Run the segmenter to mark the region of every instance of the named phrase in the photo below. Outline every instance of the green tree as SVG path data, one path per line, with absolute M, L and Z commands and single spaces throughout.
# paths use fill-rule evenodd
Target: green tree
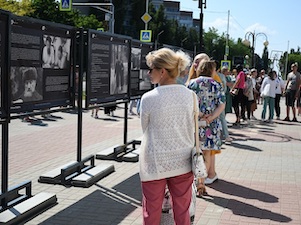
M 263 68 L 266 72 L 267 71 L 270 69 L 270 64 L 271 62 L 269 58 L 269 54 L 267 46 L 265 46 L 263 51 L 262 58 L 263 64 Z
M 74 25 L 79 28 L 81 27 L 84 28 L 88 28 L 98 30 L 96 29 L 101 28 L 103 27 L 103 23 L 98 20 L 94 14 L 92 14 L 88 16 L 83 15 L 79 14 L 76 16 L 74 16 Z
M 32 6 L 31 4 L 31 0 L 24 0 L 20 1 L 12 0 L 0 0 L 0 7 L 1 9 L 9 11 L 14 14 L 19 16 L 23 16 L 32 12 L 33 12 Z
M 171 34 L 168 32 L 172 30 L 170 26 L 172 23 L 169 21 L 168 21 L 164 12 L 164 8 L 162 4 L 159 9 L 156 11 L 151 4 L 149 13 L 152 17 L 152 19 L 149 23 L 149 29 L 152 30 L 153 34 L 152 41 L 155 42 L 158 37 L 157 36 L 160 32 L 164 31 L 160 36 L 160 43 L 172 43 L 172 41 L 171 41 L 173 38 L 170 39 Z
M 297 62 L 299 66 L 299 70 L 298 68 L 299 72 L 301 68 L 301 55 L 300 50 L 298 53 L 299 46 L 296 52 L 295 49 L 291 49 L 290 53 L 286 52 L 283 54 L 279 61 L 279 67 L 282 74 L 283 79 L 286 79 L 287 75 L 290 71 L 291 64 Z M 288 55 L 287 65 L 286 63 L 286 59 Z M 286 68 L 286 72 L 285 70 Z
M 28 16 L 39 19 L 68 25 L 73 26 L 87 28 L 96 29 L 100 27 L 102 27 L 102 23 L 96 19 L 96 16 L 92 14 L 88 16 L 82 15 L 77 9 L 73 9 L 70 12 L 60 11 L 58 2 L 54 0 L 32 0 L 32 9 L 34 10 L 27 15 Z

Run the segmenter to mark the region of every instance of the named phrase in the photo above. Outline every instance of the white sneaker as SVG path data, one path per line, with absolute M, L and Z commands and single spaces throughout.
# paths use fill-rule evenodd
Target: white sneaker
M 234 140 L 230 137 L 227 137 L 225 140 L 225 142 L 232 142 Z
M 218 178 L 217 174 L 212 178 L 207 177 L 204 182 L 204 184 L 208 184 L 206 185 L 211 184 L 218 180 Z

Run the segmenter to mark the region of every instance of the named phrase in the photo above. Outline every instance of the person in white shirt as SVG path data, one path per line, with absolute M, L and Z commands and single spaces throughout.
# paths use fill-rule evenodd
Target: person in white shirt
M 266 114 L 266 109 L 268 105 L 269 107 L 269 116 L 268 120 L 265 121 L 267 122 L 272 122 L 274 115 L 275 100 L 276 92 L 276 79 L 275 81 L 276 75 L 277 75 L 275 71 L 270 71 L 268 74 L 268 76 L 264 78 L 264 79 L 261 86 L 261 96 L 263 99 L 263 108 L 261 116 L 261 118 L 264 122 L 265 120 Z
M 276 81 L 276 90 L 275 105 L 276 119 L 279 120 L 280 120 L 280 111 L 281 113 L 280 104 L 280 100 L 283 93 L 285 87 L 285 83 L 282 78 L 281 76 L 277 76 Z
M 179 75 L 190 63 L 190 57 L 181 51 L 175 52 L 168 48 L 163 48 L 149 53 L 146 57 L 146 62 L 150 69 L 148 73 L 152 84 L 159 84 L 159 86 L 143 95 L 141 99 L 140 112 L 141 124 L 143 132 L 143 139 L 141 145 L 141 151 L 139 156 L 140 168 L 140 175 L 143 198 L 142 202 L 143 214 L 143 225 L 150 225 L 160 224 L 162 205 L 164 197 L 166 185 L 167 185 L 172 199 L 175 224 L 190 225 L 189 207 L 191 202 L 193 177 L 191 161 L 191 151 L 194 146 L 194 107 L 198 108 L 194 101 L 197 96 L 190 90 L 183 85 L 176 83 L 176 79 Z

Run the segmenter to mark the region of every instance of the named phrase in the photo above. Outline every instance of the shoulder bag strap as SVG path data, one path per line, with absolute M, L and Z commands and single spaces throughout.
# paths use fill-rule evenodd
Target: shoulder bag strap
M 195 139 L 196 153 L 199 157 L 200 153 L 199 140 L 199 134 L 198 119 L 199 111 L 197 107 L 198 107 L 197 101 L 196 98 L 197 98 L 196 93 L 195 95 L 193 91 L 192 94 L 193 94 L 194 110 L 194 115 L 195 131 Z

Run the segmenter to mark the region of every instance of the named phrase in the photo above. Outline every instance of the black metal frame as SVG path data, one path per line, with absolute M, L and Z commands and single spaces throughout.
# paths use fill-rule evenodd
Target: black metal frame
M 8 77 L 10 65 L 10 44 L 4 44 L 5 48 L 4 52 L 6 52 L 7 57 L 3 57 L 4 65 L 1 77 L 1 86 L 2 84 L 1 91 L 2 101 L 3 117 L 4 115 L 2 126 L 2 172 L 1 176 L 2 180 L 1 185 L 1 203 L 2 209 L 6 209 L 11 199 L 10 198 L 7 193 L 8 193 L 8 157 L 9 135 L 9 127 L 8 125 L 10 121 L 9 116 L 10 112 L 10 108 L 9 104 L 10 100 L 8 83 Z M 0 15 L 6 17 L 6 38 L 5 36 L 6 43 L 9 43 L 11 31 L 10 33 L 10 14 L 4 11 L 0 11 Z

